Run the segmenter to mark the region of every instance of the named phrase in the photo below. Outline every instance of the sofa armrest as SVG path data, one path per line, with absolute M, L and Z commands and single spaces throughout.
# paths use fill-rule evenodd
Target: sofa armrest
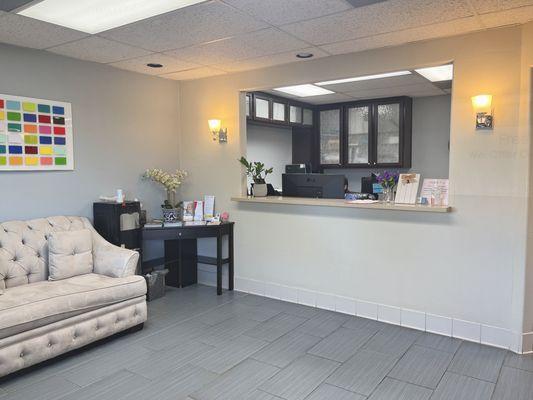
M 92 226 L 88 220 L 84 221 L 87 228 L 91 230 L 93 241 L 93 269 L 94 273 L 113 277 L 123 277 L 135 275 L 139 259 L 139 252 L 119 247 L 112 244 L 105 240 Z

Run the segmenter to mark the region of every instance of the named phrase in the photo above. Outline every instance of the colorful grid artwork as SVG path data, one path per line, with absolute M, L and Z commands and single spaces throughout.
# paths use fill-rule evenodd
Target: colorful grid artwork
M 0 94 L 0 171 L 49 170 L 70 170 L 74 169 L 73 148 L 72 116 L 70 103 Z

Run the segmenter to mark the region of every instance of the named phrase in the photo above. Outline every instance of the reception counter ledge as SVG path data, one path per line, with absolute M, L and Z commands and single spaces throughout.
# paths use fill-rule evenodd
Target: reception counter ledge
M 377 203 L 351 203 L 341 199 L 328 199 L 306 198 L 275 196 L 261 197 L 241 196 L 231 197 L 231 201 L 246 203 L 269 204 L 280 204 L 291 205 L 314 206 L 335 207 L 377 210 L 402 211 L 419 212 L 442 213 L 447 213 L 452 211 L 452 207 L 448 206 L 438 206 L 416 205 L 388 203 L 379 202 Z

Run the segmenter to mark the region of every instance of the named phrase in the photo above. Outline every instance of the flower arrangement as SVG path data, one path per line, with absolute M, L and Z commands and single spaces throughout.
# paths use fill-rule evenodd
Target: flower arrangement
M 238 161 L 246 168 L 245 172 L 247 176 L 251 177 L 255 184 L 266 184 L 266 175 L 273 173 L 273 167 L 265 169 L 265 164 L 261 162 L 252 162 L 248 161 L 245 157 L 241 157 Z
M 383 172 L 378 174 L 377 177 L 377 181 L 384 189 L 389 188 L 393 188 L 397 185 L 399 177 L 399 173 L 397 172 L 393 172 L 385 171 Z
M 167 172 L 161 169 L 155 168 L 151 169 L 147 169 L 144 173 L 142 178 L 147 179 L 157 183 L 163 186 L 167 193 L 167 198 L 164 203 L 162 207 L 168 209 L 177 208 L 179 204 L 176 204 L 175 197 L 176 190 L 180 187 L 184 180 L 187 176 L 187 172 L 179 169 L 172 173 Z
M 385 171 L 378 174 L 377 177 L 377 182 L 381 185 L 384 190 L 385 202 L 390 203 L 394 200 L 394 189 L 398 182 L 399 176 L 399 172 L 393 172 Z

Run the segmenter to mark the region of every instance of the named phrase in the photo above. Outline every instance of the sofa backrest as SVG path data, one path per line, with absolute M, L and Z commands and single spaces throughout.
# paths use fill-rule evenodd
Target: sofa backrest
M 89 227 L 90 223 L 85 217 L 75 217 L 58 216 L 24 221 L 11 221 L 0 223 L 0 289 L 14 287 L 48 279 L 48 236 L 50 232 L 59 231 L 79 230 Z

